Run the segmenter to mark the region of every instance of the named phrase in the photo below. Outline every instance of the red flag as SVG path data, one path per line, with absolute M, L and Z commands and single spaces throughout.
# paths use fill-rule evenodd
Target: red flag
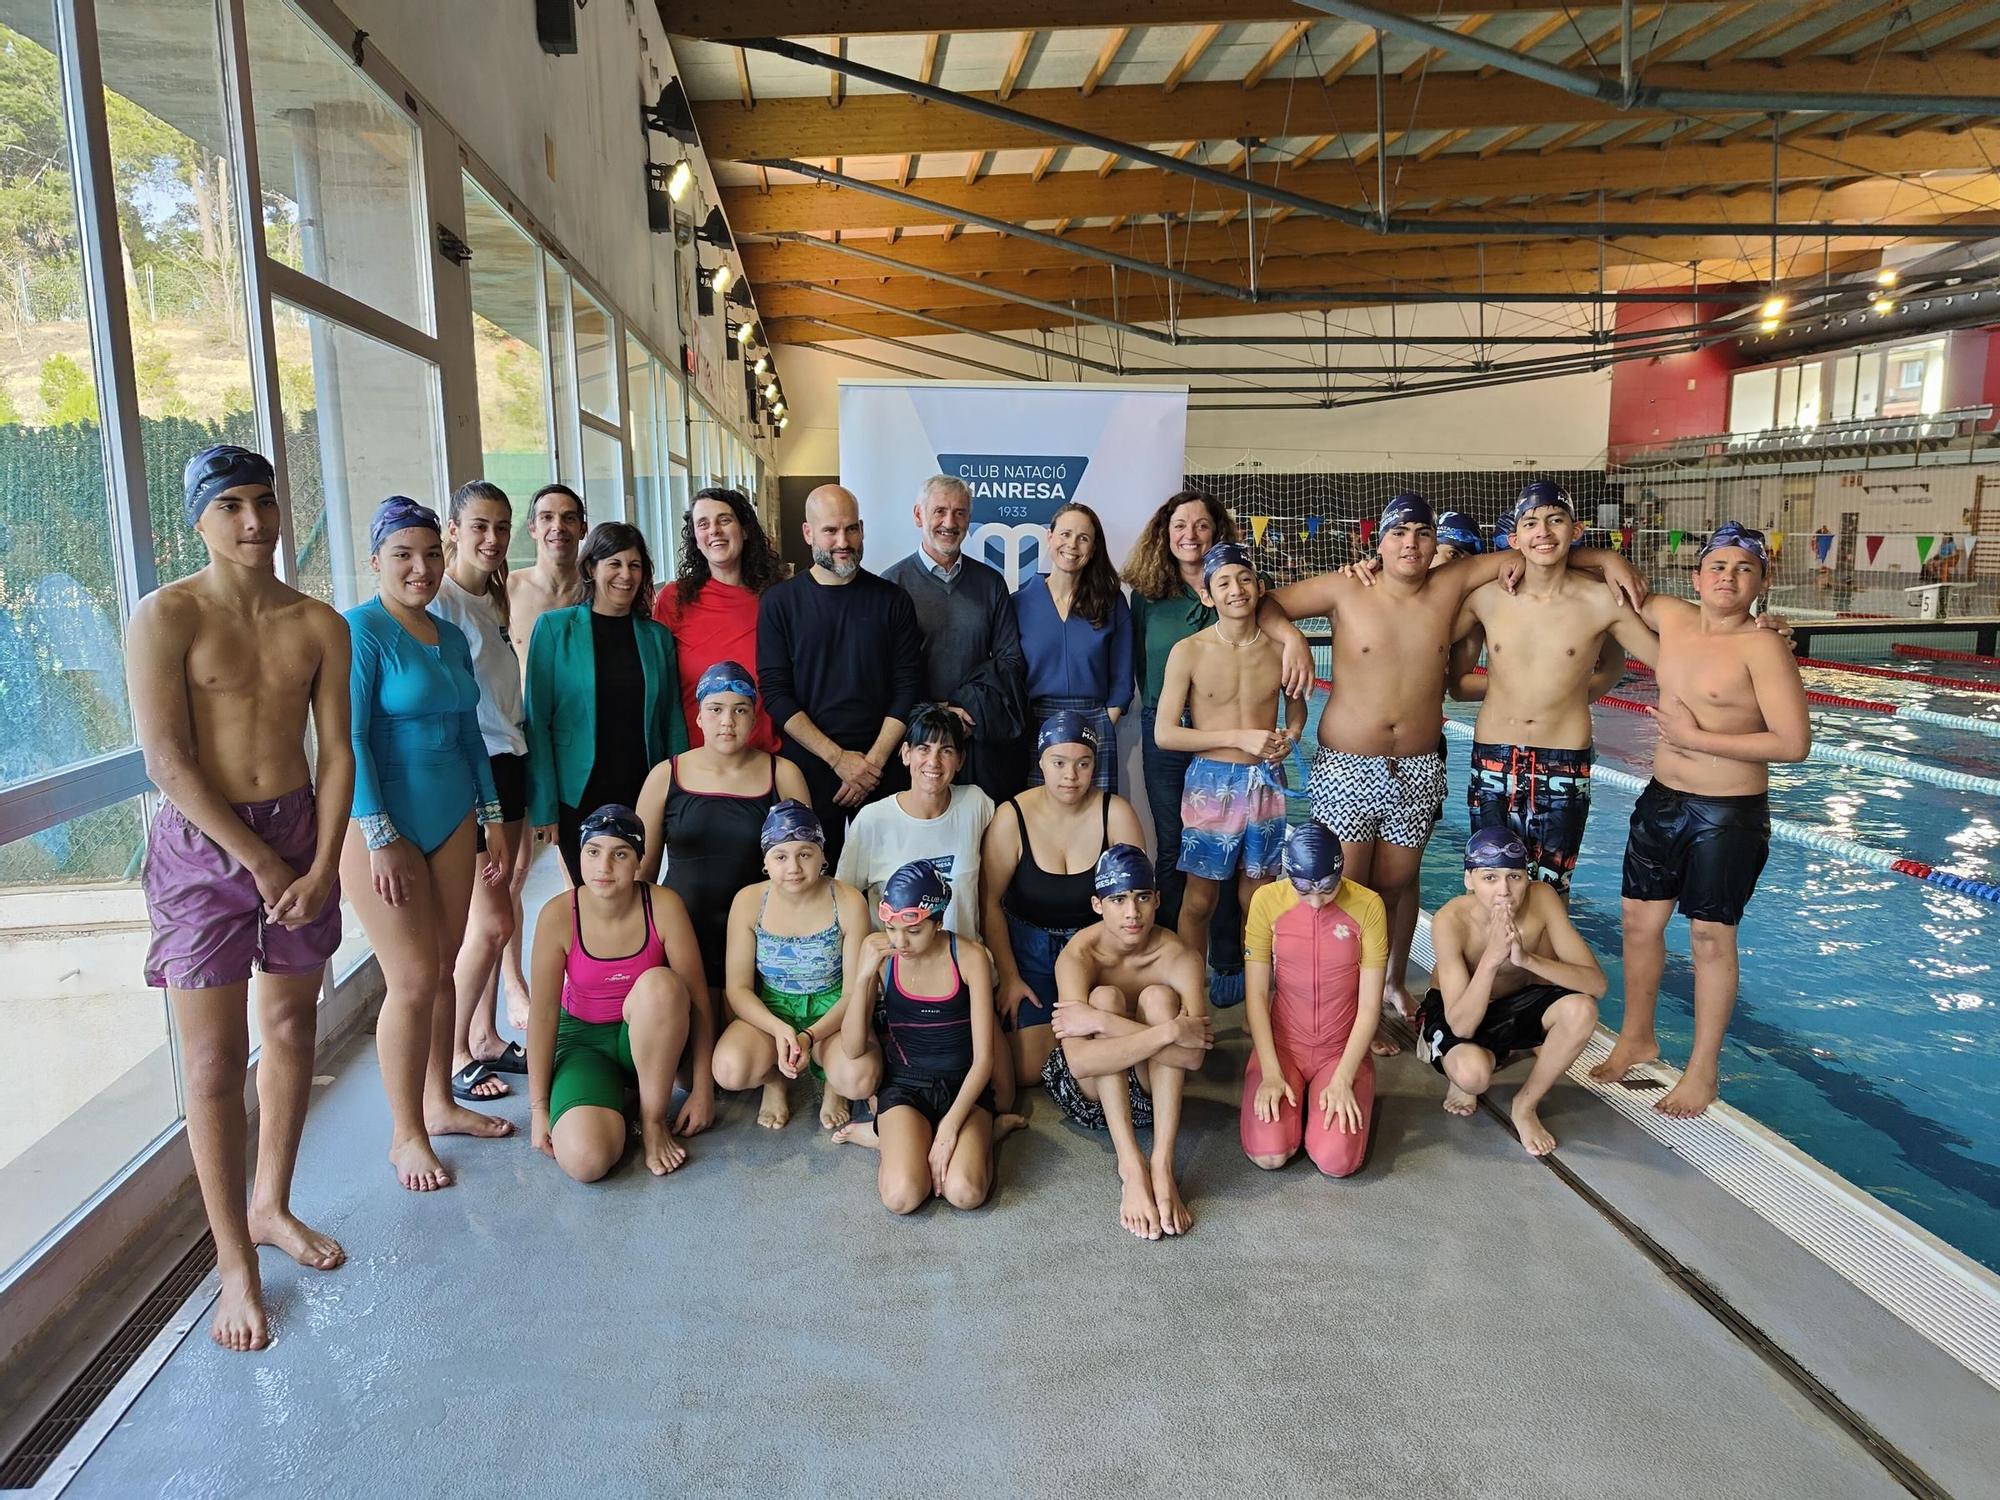
M 1873 563 L 1879 550 L 1885 539 L 1884 535 L 1876 534 L 1867 536 L 1865 540 L 1868 562 Z
M 1369 545 L 1377 523 L 1372 519 L 1362 519 L 1359 523 L 1359 535 L 1361 544 L 1364 548 Z

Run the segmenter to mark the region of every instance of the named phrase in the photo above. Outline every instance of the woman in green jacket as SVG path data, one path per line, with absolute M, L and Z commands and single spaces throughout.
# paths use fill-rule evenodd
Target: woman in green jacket
M 535 625 L 528 652 L 526 704 L 530 789 L 528 815 L 538 840 L 556 839 L 572 883 L 580 885 L 579 832 L 584 814 L 604 804 L 633 805 L 652 766 L 689 747 L 677 678 L 676 647 L 671 633 L 651 617 L 655 572 L 643 535 L 631 525 L 604 521 L 591 530 L 577 556 L 583 603 L 543 613 Z

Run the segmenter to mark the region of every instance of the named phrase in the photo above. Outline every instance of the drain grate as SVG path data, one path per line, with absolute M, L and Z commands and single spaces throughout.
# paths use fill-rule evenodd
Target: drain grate
M 217 1264 L 213 1237 L 206 1232 L 85 1368 L 0 1465 L 0 1490 L 26 1490 L 34 1487 L 107 1396 L 174 1317 Z

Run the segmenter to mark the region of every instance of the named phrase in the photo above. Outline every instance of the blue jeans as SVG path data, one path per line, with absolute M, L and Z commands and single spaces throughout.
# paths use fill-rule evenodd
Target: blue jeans
M 1161 749 L 1156 742 L 1156 708 L 1141 708 L 1143 778 L 1155 835 L 1156 875 L 1160 890 L 1158 921 L 1170 929 L 1176 928 L 1187 877 L 1177 868 L 1182 842 L 1181 802 L 1186 773 L 1192 754 Z M 1243 915 L 1234 880 L 1222 881 L 1217 908 L 1211 921 L 1208 965 L 1222 972 L 1240 971 L 1243 963 L 1241 947 Z
M 1058 997 L 1055 976 L 1056 961 L 1077 929 L 1049 930 L 1027 922 L 1009 912 L 1006 916 L 1010 943 L 1017 971 L 1036 997 L 1036 1003 L 1022 1002 L 1013 1029 L 1017 1031 L 1049 1024 Z

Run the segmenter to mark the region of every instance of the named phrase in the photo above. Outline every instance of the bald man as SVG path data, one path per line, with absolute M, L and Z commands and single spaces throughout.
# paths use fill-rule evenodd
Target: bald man
M 850 814 L 886 791 L 884 779 L 923 683 L 922 636 L 914 606 L 905 591 L 862 568 L 864 529 L 855 497 L 839 485 L 825 485 L 808 495 L 803 531 L 814 561 L 810 569 L 765 591 L 760 602 L 757 643 L 759 685 L 772 719 L 784 736 L 783 754 L 800 766 L 825 832 L 827 862 L 837 864 Z

